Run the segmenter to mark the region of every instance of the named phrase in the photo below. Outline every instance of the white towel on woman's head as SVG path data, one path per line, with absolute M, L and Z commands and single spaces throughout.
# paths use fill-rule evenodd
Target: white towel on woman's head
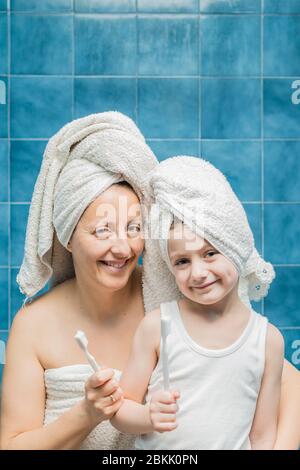
M 157 265 L 157 277 L 148 276 L 149 280 L 148 290 L 155 293 L 156 298 L 152 297 L 152 308 L 157 308 L 157 300 L 165 296 L 167 302 L 170 291 L 175 298 L 180 298 L 181 295 L 176 285 L 174 276 L 171 274 L 167 243 L 170 229 L 174 216 L 185 223 L 191 230 L 207 240 L 234 264 L 240 276 L 239 287 L 239 294 L 242 300 L 249 306 L 249 300 L 258 300 L 267 294 L 269 286 L 275 276 L 273 266 L 262 259 L 255 248 L 253 235 L 249 225 L 247 217 L 243 207 L 223 174 L 208 162 L 200 158 L 184 156 L 178 156 L 166 160 L 159 164 L 151 173 L 149 177 L 149 185 L 152 196 L 157 206 L 152 208 L 150 219 L 151 226 L 156 232 L 156 239 L 149 246 L 147 256 L 152 258 L 152 270 Z M 150 263 L 144 267 L 146 272 Z
M 157 165 L 157 160 L 137 127 L 131 119 L 119 112 L 106 112 L 87 116 L 69 123 L 50 139 L 44 153 L 41 169 L 35 186 L 29 213 L 26 235 L 24 257 L 17 279 L 21 291 L 30 297 L 42 289 L 50 278 L 52 285 L 74 276 L 74 269 L 71 254 L 66 250 L 66 246 L 79 219 L 86 208 L 92 201 L 112 184 L 122 180 L 127 181 L 136 192 L 142 204 L 147 206 L 147 174 Z

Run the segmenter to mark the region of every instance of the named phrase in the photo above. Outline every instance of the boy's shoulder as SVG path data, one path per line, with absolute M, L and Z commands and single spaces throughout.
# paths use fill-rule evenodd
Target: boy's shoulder
M 151 348 L 156 349 L 159 344 L 160 336 L 160 307 L 150 312 L 146 313 L 144 317 L 140 323 L 137 330 L 137 336 L 144 346 L 148 344 Z
M 266 346 L 266 358 L 270 360 L 274 360 L 274 358 L 283 357 L 284 355 L 284 340 L 283 336 L 277 327 L 275 327 L 272 323 L 268 323 L 267 327 Z

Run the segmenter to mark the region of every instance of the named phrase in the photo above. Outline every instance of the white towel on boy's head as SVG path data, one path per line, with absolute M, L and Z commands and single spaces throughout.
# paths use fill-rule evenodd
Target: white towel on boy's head
M 163 161 L 149 174 L 149 187 L 155 204 L 152 208 L 150 219 L 152 235 L 155 234 L 147 253 L 157 264 L 157 276 L 149 276 L 148 292 L 155 292 L 151 307 L 156 308 L 160 298 L 165 294 L 165 300 L 172 300 L 168 296 L 171 291 L 173 298 L 180 298 L 180 294 L 170 270 L 170 263 L 168 253 L 168 240 L 169 230 L 175 217 L 186 224 L 193 232 L 204 238 L 234 264 L 240 276 L 239 287 L 239 294 L 242 300 L 249 306 L 249 300 L 258 300 L 266 295 L 270 284 L 275 276 L 273 266 L 262 259 L 255 248 L 253 235 L 244 209 L 224 175 L 210 163 L 200 158 L 184 156 L 178 156 Z M 145 264 L 145 277 L 150 264 Z M 167 285 L 169 290 L 164 294 Z
M 113 184 L 124 180 L 128 182 L 136 192 L 143 206 L 147 206 L 147 174 L 158 163 L 150 148 L 146 145 L 144 137 L 131 119 L 119 112 L 106 112 L 87 116 L 69 123 L 50 139 L 45 150 L 41 169 L 35 186 L 29 213 L 26 235 L 24 258 L 17 279 L 21 291 L 29 297 L 34 295 L 45 286 L 48 280 L 54 285 L 74 275 L 74 269 L 71 255 L 66 248 L 75 227 L 84 211 L 93 200 Z

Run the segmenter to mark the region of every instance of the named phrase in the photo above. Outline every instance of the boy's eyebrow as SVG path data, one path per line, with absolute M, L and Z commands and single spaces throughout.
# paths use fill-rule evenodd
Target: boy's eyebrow
M 202 248 L 214 248 L 209 242 L 205 242 Z
M 184 257 L 188 255 L 187 253 L 183 253 L 178 251 L 179 252 L 175 252 L 170 255 L 170 259 L 171 259 L 177 256 Z
M 188 255 L 188 253 L 179 251 L 174 251 L 170 256 L 170 258 L 173 258 L 177 256 L 183 256 L 183 257 Z M 207 242 L 204 242 L 204 243 L 200 250 L 198 251 L 209 248 L 210 249 L 214 249 L 214 247 Z

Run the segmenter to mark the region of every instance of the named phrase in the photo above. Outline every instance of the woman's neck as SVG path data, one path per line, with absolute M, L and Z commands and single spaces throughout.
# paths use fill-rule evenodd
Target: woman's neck
M 106 289 L 102 287 L 96 282 L 92 282 L 88 279 L 81 277 L 79 273 L 74 279 L 74 288 L 75 300 L 80 310 L 80 314 L 83 315 L 91 320 L 104 325 L 114 324 L 120 320 L 126 312 L 127 309 L 137 288 L 138 271 L 135 269 L 130 277 L 128 282 L 124 288 L 116 291 Z

